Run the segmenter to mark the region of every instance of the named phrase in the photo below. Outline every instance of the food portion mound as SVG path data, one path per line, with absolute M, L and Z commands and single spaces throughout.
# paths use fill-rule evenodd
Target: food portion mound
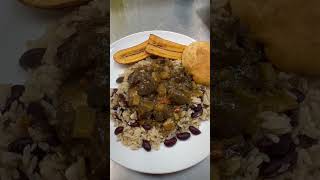
M 173 64 L 165 61 L 160 60 L 151 64 L 151 66 L 145 67 L 141 67 L 134 70 L 134 72 L 129 75 L 128 79 L 129 87 L 128 94 L 129 106 L 135 109 L 141 122 L 146 121 L 146 123 L 151 123 L 152 125 L 156 125 L 173 116 L 172 112 L 169 110 L 172 109 L 179 108 L 180 105 L 189 104 L 191 99 L 191 94 L 201 93 L 199 88 L 195 85 L 190 76 L 187 75 L 182 68 L 175 69 L 171 72 L 169 70 L 173 68 Z
M 36 40 L 28 41 L 27 50 L 19 59 L 19 65 L 29 73 L 24 84 L 9 85 L 0 83 L 0 142 L 1 146 L 0 153 L 3 160 L 0 164 L 1 179 L 53 179 L 57 180 L 80 179 L 101 180 L 107 177 L 106 171 L 108 154 L 107 149 L 108 140 L 107 133 L 107 105 L 108 88 L 106 84 L 108 66 L 106 66 L 107 50 L 109 46 L 109 32 L 107 19 L 106 4 L 105 0 L 97 0 L 86 6 L 81 8 L 59 20 L 54 24 L 49 26 L 45 34 Z M 11 163 L 13 156 L 15 163 Z
M 111 100 L 112 115 L 118 127 L 115 132 L 124 144 L 136 149 L 142 146 L 147 150 L 145 146 L 146 143 L 157 148 L 161 141 L 164 141 L 165 145 L 169 144 L 164 140 L 169 140 L 174 145 L 176 141 L 175 136 L 179 139 L 189 139 L 190 135 L 189 131 L 193 132 L 192 130 L 198 131 L 198 127 L 201 120 L 206 120 L 209 115 L 209 90 L 204 86 L 195 83 L 190 75 L 187 74 L 180 62 L 161 59 L 147 59 L 136 64 L 127 70 L 124 75 L 119 77 L 117 81 L 121 86 L 113 92 Z M 131 130 L 134 136 L 128 139 L 127 135 L 131 134 Z M 180 138 L 181 132 L 184 137 Z
M 236 179 L 241 180 L 252 179 L 317 179 L 319 172 L 313 173 L 313 169 L 319 169 L 319 164 L 314 163 L 308 164 L 307 159 L 319 156 L 319 141 L 320 137 L 318 124 L 319 120 L 319 98 L 319 86 L 314 85 L 320 83 L 317 79 L 290 73 L 282 72 L 272 64 L 265 50 L 271 43 L 262 44 L 253 39 L 253 35 L 246 25 L 242 23 L 242 17 L 238 17 L 233 13 L 234 7 L 230 8 L 230 4 L 221 1 L 211 5 L 214 14 L 211 25 L 214 45 L 213 50 L 215 66 L 213 73 L 213 98 L 214 113 L 213 130 L 211 134 L 211 163 L 216 164 L 211 170 L 214 179 Z M 268 11 L 267 6 L 263 6 L 264 12 Z M 267 3 L 267 1 L 256 1 L 262 3 Z M 246 5 L 247 1 L 239 4 Z M 275 1 L 269 4 L 278 4 Z M 265 20 L 261 23 L 271 22 Z M 274 46 L 279 50 L 280 46 Z M 262 28 L 264 32 L 269 32 Z

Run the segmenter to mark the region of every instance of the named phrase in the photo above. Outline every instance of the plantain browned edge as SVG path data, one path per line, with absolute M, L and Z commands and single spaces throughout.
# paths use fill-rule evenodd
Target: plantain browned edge
M 28 2 L 28 0 L 17 0 L 21 3 L 27 6 L 40 9 L 46 9 L 50 10 L 50 9 L 54 10 L 63 9 L 74 8 L 83 5 L 88 4 L 88 3 L 93 0 L 76 0 L 69 2 L 67 2 L 60 4 L 49 6 L 36 4 L 34 3 Z
M 148 44 L 148 40 L 139 44 L 126 49 L 123 49 L 116 52 L 113 56 L 114 59 L 117 63 L 122 64 L 130 64 L 136 62 L 137 62 L 144 59 L 149 56 L 146 51 L 145 51 Z M 136 56 L 135 58 L 130 61 L 129 62 L 130 57 L 133 57 Z M 138 54 L 139 55 L 140 53 L 140 57 L 137 57 Z
M 150 44 L 146 47 L 146 52 L 150 54 L 156 55 L 162 57 L 171 59 L 180 60 L 181 60 L 182 54 L 183 53 L 174 52 L 176 51 L 171 51 L 164 49 L 158 47 Z
M 149 42 L 149 44 L 166 50 L 175 52 L 182 53 L 186 47 L 187 46 L 168 40 L 164 39 L 156 35 L 152 34 L 151 33 L 148 40 Z

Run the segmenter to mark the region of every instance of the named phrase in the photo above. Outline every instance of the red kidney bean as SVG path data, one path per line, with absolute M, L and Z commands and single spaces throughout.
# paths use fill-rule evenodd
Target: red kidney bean
M 116 87 L 114 90 L 113 88 L 112 95 L 113 97 L 115 94 L 118 90 Z
M 40 161 L 47 155 L 47 152 L 43 150 L 38 146 L 35 146 L 37 147 L 33 150 L 32 150 L 31 154 L 37 157 L 39 162 Z
M 201 104 L 199 104 L 192 106 L 191 109 L 196 112 L 201 111 L 202 111 L 202 107 Z
M 24 85 L 15 85 L 11 87 L 11 98 L 14 99 L 14 100 L 19 98 L 24 93 L 25 89 Z
M 122 83 L 124 79 L 124 77 L 118 77 L 116 80 L 117 83 Z
M 291 169 L 297 162 L 297 158 L 298 154 L 295 149 L 293 149 L 285 155 L 274 158 L 270 158 L 270 161 L 268 162 L 263 162 L 259 167 L 259 176 L 260 176 L 266 179 L 267 178 L 272 178 L 281 174 Z M 287 166 L 287 168 L 283 169 L 280 168 L 284 166 Z
M 263 162 L 260 166 L 259 172 L 259 176 L 265 177 L 269 177 L 270 178 L 275 176 L 278 175 L 278 171 L 281 167 L 282 165 L 281 161 L 273 161 L 269 162 Z
M 114 132 L 115 134 L 116 135 L 117 135 L 123 132 L 124 127 L 120 126 L 116 128 Z
M 308 148 L 315 144 L 317 144 L 318 140 L 305 135 L 298 135 L 299 142 L 299 146 L 303 148 Z
M 55 147 L 61 144 L 61 140 L 59 138 L 55 133 L 54 135 L 50 135 L 47 139 L 48 140 L 46 140 L 49 145 Z
M 47 115 L 45 109 L 40 102 L 31 102 L 28 106 L 26 112 L 27 110 L 27 114 L 32 116 L 34 122 L 39 121 L 46 121 L 47 119 Z
M 185 140 L 189 139 L 191 135 L 190 134 L 189 132 L 183 132 L 181 133 L 177 133 L 176 135 L 179 140 Z
M 126 99 L 124 95 L 122 94 L 118 94 L 118 98 L 123 101 L 127 100 Z
M 22 180 L 29 180 L 29 177 L 22 171 L 18 168 L 17 170 L 19 175 L 19 179 Z
M 24 69 L 26 70 L 31 69 L 38 67 L 42 64 L 42 59 L 46 51 L 46 49 L 44 48 L 35 48 L 27 51 L 22 55 L 19 61 L 20 66 Z
M 146 130 L 151 130 L 152 129 L 151 125 L 147 124 L 145 124 L 141 126 Z
M 278 143 L 274 143 L 273 141 L 266 137 L 262 137 L 259 141 L 258 139 L 257 145 L 256 145 L 260 152 L 262 152 L 266 154 L 270 157 L 279 157 L 286 155 L 290 150 L 295 148 L 296 145 L 294 143 L 291 137 L 291 134 L 287 133 L 289 134 L 286 134 L 279 136 L 280 140 Z
M 201 132 L 199 129 L 193 126 L 189 126 L 189 128 L 190 132 L 194 135 L 199 135 Z
M 8 111 L 10 110 L 11 105 L 14 101 L 15 100 L 11 98 L 7 98 L 6 103 L 5 105 L 1 111 L 2 115 L 3 114 Z
M 196 105 L 198 106 L 194 106 L 190 108 L 194 111 L 191 115 L 192 118 L 196 118 L 202 115 L 203 111 L 203 109 L 201 105 L 201 104 Z
M 292 109 L 284 112 L 284 114 L 285 114 L 291 119 L 290 122 L 291 126 L 296 127 L 299 125 L 298 119 L 299 109 L 300 108 L 295 108 L 297 109 Z
M 297 97 L 297 102 L 300 103 L 304 101 L 305 97 L 305 95 L 299 90 L 295 88 L 293 88 L 289 90 Z
M 117 110 L 119 106 L 117 105 L 112 108 L 113 110 Z
M 120 94 L 118 95 L 119 101 L 123 103 L 125 107 L 128 107 L 128 103 L 124 95 L 122 94 Z
M 139 122 L 136 121 L 130 124 L 128 124 L 132 127 L 139 127 L 140 126 Z
M 53 101 L 52 98 L 47 95 L 44 95 L 44 97 L 42 99 L 48 103 L 52 105 L 53 105 Z
M 164 141 L 165 146 L 170 147 L 171 147 L 176 144 L 177 140 L 177 138 L 175 137 L 171 137 L 173 138 L 167 139 Z
M 32 145 L 33 141 L 30 137 L 25 137 L 17 139 L 15 141 L 11 142 L 8 146 L 8 151 L 11 152 L 15 153 L 22 154 L 24 149 L 27 145 Z
M 142 146 L 146 151 L 150 151 L 151 150 L 151 146 L 149 141 L 145 140 L 143 140 L 142 145 Z

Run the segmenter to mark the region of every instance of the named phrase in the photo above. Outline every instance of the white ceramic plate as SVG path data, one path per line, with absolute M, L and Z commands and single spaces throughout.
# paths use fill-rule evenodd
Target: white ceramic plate
M 134 151 L 122 145 L 121 142 L 117 142 L 114 132 L 115 128 L 113 123 L 111 120 L 110 127 L 110 159 L 129 169 L 145 173 L 156 174 L 160 174 L 176 172 L 190 167 L 198 163 L 207 157 L 210 153 L 210 122 L 208 121 L 201 123 L 200 129 L 202 133 L 197 136 L 192 136 L 188 141 L 178 141 L 176 145 L 170 148 L 165 147 L 162 143 L 158 151 L 152 150 L 150 152 L 146 152 L 143 148 Z M 195 41 L 194 39 L 181 34 L 165 31 L 146 31 L 127 36 L 111 44 L 110 49 L 110 85 L 112 89 L 117 87 L 116 79 L 128 66 L 119 65 L 113 61 L 113 54 L 118 51 L 132 46 L 147 40 L 150 33 L 155 34 L 163 38 L 179 43 L 187 45 Z

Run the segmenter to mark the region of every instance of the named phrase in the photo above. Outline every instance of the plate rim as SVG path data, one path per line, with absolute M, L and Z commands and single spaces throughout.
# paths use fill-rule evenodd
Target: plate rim
M 158 33 L 156 32 L 168 33 L 175 34 L 180 36 L 184 36 L 184 37 L 189 39 L 193 41 L 193 42 L 197 41 L 195 39 L 183 34 L 171 31 L 161 30 L 145 30 L 147 31 L 142 31 L 127 35 L 126 36 L 119 39 L 110 44 L 110 49 L 116 44 L 120 41 L 122 41 L 124 39 L 128 38 L 132 36 L 135 36 L 139 34 L 143 34 L 151 32 L 153 32 Z
M 137 172 L 147 174 L 154 175 L 171 174 L 179 172 L 190 168 L 200 163 L 206 159 L 208 157 L 210 157 L 210 151 L 209 154 L 206 156 L 205 156 L 201 159 L 197 161 L 195 162 L 197 163 L 191 164 L 182 168 L 177 168 L 176 170 L 156 172 L 149 172 L 146 170 L 144 171 L 142 170 L 129 167 L 126 166 L 122 164 L 116 160 L 114 160 L 111 156 L 110 154 L 110 160 L 111 160 L 115 163 L 127 169 Z M 210 120 L 206 121 L 208 122 L 208 126 L 210 126 Z M 112 133 L 110 130 L 110 134 Z M 120 141 L 119 143 L 121 143 Z M 210 127 L 209 128 L 210 130 Z M 210 167 L 210 164 L 209 165 Z

